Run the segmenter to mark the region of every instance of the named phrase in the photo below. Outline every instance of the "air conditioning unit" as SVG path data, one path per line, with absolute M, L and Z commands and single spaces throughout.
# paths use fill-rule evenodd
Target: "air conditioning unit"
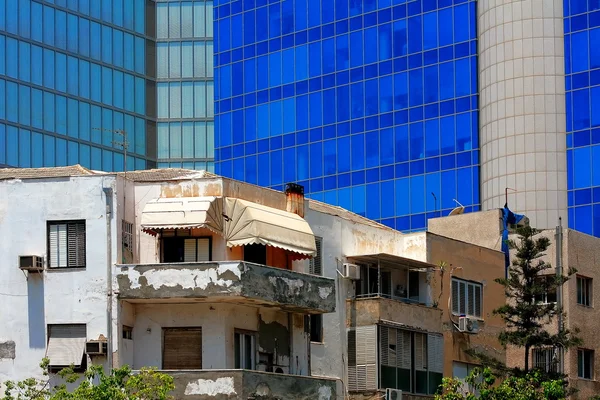
M 402 400 L 402 390 L 387 388 L 386 390 L 386 394 L 385 399 L 388 400 Z
M 24 271 L 39 272 L 43 271 L 44 267 L 43 258 L 39 256 L 31 255 L 27 255 L 23 256 L 19 256 L 19 268 Z
M 478 320 L 472 318 L 466 317 L 462 316 L 464 317 L 459 317 L 459 330 L 460 332 L 471 333 L 473 334 L 478 333 L 479 329 L 479 324 Z
M 88 341 L 87 340 L 85 349 L 87 355 L 102 355 L 106 354 L 107 350 L 107 345 L 106 341 L 94 340 L 90 341 Z
M 360 278 L 360 267 L 357 265 L 348 263 L 344 263 L 343 266 L 343 276 L 348 279 L 355 280 L 359 280 Z

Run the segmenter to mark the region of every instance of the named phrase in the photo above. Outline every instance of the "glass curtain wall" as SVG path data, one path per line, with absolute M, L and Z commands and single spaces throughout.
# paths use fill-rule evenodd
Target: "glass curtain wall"
M 153 86 L 148 84 L 146 66 L 148 61 L 147 42 L 152 33 L 147 31 L 147 16 L 152 17 L 153 2 L 146 0 L 0 0 L 0 164 L 16 167 L 44 167 L 69 165 L 78 163 L 88 168 L 110 171 L 121 171 L 124 167 L 123 151 L 116 141 L 122 142 L 122 137 L 110 131 L 124 129 L 128 134 L 128 145 L 127 169 L 141 169 L 153 166 L 156 158 L 153 122 L 148 119 L 147 98 Z
M 215 152 L 217 173 L 263 186 L 281 189 L 286 182 L 298 182 L 304 186 L 309 197 L 343 207 L 402 231 L 425 229 L 427 218 L 447 214 L 456 204 L 455 199 L 465 206 L 467 212 L 479 210 L 479 169 L 476 0 L 287 0 L 274 2 L 265 0 L 215 0 Z
M 171 167 L 214 170 L 214 98 L 213 57 L 213 1 L 162 1 L 156 3 L 156 7 L 157 101 L 157 115 L 158 167 Z
M 590 234 L 600 237 L 600 52 L 597 47 L 600 42 L 600 2 L 593 0 L 564 0 L 565 54 L 567 137 L 567 175 L 569 227 Z

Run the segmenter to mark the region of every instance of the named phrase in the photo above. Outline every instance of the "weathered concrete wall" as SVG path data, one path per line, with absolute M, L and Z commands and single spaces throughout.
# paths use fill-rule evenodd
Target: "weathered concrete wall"
M 248 263 L 234 262 L 206 262 L 196 263 L 165 264 L 118 266 L 117 279 L 119 286 L 119 296 L 123 299 L 153 299 L 227 297 L 236 297 L 252 299 L 262 303 L 297 308 L 299 312 L 330 312 L 336 309 L 334 281 L 331 279 Z
M 505 353 L 497 340 L 497 336 L 504 326 L 503 321 L 491 311 L 503 305 L 505 300 L 503 288 L 493 280 L 504 276 L 504 256 L 501 252 L 440 236 L 428 232 L 427 239 L 428 262 L 437 265 L 441 262 L 447 263 L 443 273 L 438 270 L 431 281 L 434 297 L 439 303 L 438 307 L 443 311 L 444 333 L 444 376 L 452 376 L 452 365 L 454 361 L 469 362 L 474 362 L 464 351 L 470 348 L 476 348 L 504 361 Z M 452 277 L 483 283 L 483 307 L 479 334 L 470 334 L 458 332 L 454 325 L 458 323 L 458 317 L 452 316 L 450 307 L 451 295 L 451 281 Z
M 429 332 L 442 332 L 442 310 L 417 304 L 410 304 L 384 298 L 380 298 L 368 299 L 346 300 L 346 310 L 347 312 L 346 323 L 348 327 L 365 326 L 377 324 L 382 320 L 396 322 L 406 326 L 407 329 L 412 329 L 425 330 Z
M 232 400 L 236 399 L 285 400 L 336 400 L 336 384 L 334 380 L 319 379 L 281 374 L 261 373 L 253 371 L 239 370 L 217 370 L 215 371 L 189 372 L 169 372 L 174 378 L 176 388 L 173 393 L 174 397 L 178 399 L 195 400 Z
M 275 367 L 281 367 L 284 372 L 305 375 L 309 374 L 307 362 L 300 362 L 307 359 L 308 341 L 304 341 L 303 345 L 291 346 L 291 337 L 303 337 L 304 325 L 289 324 L 288 313 L 270 309 L 220 303 L 200 304 L 134 304 L 135 318 L 133 325 L 133 367 L 137 369 L 146 366 L 162 367 L 162 329 L 172 327 L 202 327 L 202 357 L 203 369 L 231 369 L 235 368 L 234 353 L 234 330 L 239 329 L 256 333 L 257 352 L 259 351 L 273 354 Z
M 30 377 L 41 377 L 39 363 L 45 354 L 47 341 L 46 330 L 49 324 L 86 323 L 88 339 L 97 339 L 101 334 L 107 336 L 106 305 L 106 267 L 107 263 L 106 240 L 105 201 L 102 187 L 115 187 L 115 176 L 90 176 L 84 177 L 0 181 L 0 235 L 4 240 L 0 241 L 0 268 L 2 275 L 0 282 L 0 313 L 2 320 L 0 327 L 0 342 L 14 341 L 15 358 L 0 358 L 0 381 Z M 18 269 L 19 255 L 37 255 L 46 258 L 48 249 L 47 220 L 75 220 L 86 219 L 86 269 L 45 270 L 42 274 L 26 274 Z M 113 262 L 117 261 L 119 244 L 116 234 L 120 229 L 120 222 L 113 218 L 112 223 L 113 240 L 112 245 Z M 93 362 L 103 362 L 106 358 L 96 358 Z M 118 341 L 113 350 L 118 351 Z M 116 323 L 112 327 L 117 332 Z
M 496 250 L 500 250 L 502 244 L 501 240 L 502 230 L 502 217 L 501 210 L 497 209 L 492 210 L 430 219 L 428 221 L 428 232 L 465 242 Z

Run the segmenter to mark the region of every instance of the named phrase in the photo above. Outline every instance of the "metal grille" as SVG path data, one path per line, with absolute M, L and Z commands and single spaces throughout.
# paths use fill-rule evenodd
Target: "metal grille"
M 122 243 L 124 248 L 127 249 L 131 251 L 133 250 L 133 224 L 124 220 L 122 220 Z

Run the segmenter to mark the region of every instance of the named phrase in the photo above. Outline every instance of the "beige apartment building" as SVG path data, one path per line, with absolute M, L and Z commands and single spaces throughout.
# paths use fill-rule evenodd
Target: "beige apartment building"
M 599 327 L 600 315 L 594 298 L 600 287 L 600 239 L 571 229 L 564 228 L 553 230 L 543 230 L 541 235 L 548 237 L 551 243 L 544 258 L 552 267 L 547 273 L 556 273 L 557 264 L 565 275 L 570 267 L 578 270 L 562 288 L 562 293 L 547 293 L 543 301 L 557 301 L 562 302 L 566 317 L 564 321 L 565 329 L 578 330 L 583 343 L 582 347 L 570 349 L 564 353 L 550 349 L 533 349 L 530 355 L 530 365 L 545 368 L 560 368 L 568 375 L 571 385 L 578 390 L 573 399 L 587 399 L 592 395 L 600 393 L 600 365 L 596 351 L 600 352 L 600 342 Z M 503 226 L 501 209 L 486 211 L 429 220 L 429 231 L 468 242 L 491 249 L 500 250 Z M 506 360 L 508 366 L 522 366 L 524 361 L 523 349 L 509 349 L 507 349 Z M 562 245 L 557 259 L 557 244 L 561 240 Z M 557 320 L 548 329 L 557 329 Z M 562 238 L 558 237 L 557 233 L 561 234 Z

